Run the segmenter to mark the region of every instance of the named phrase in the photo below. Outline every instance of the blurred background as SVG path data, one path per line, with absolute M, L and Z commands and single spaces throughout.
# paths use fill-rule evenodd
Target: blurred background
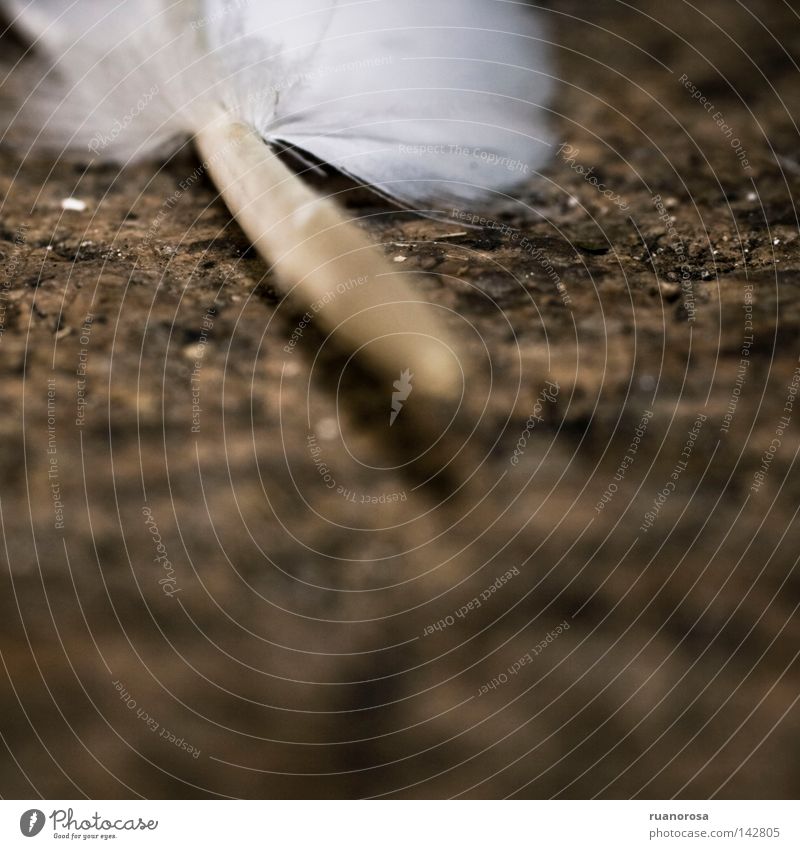
M 800 246 L 797 215 L 800 24 L 796 2 L 574 2 L 534 4 L 551 41 L 553 156 L 509 208 L 480 210 L 493 224 L 475 228 L 421 218 L 327 176 L 393 259 L 423 273 L 424 296 L 471 323 L 465 343 L 492 381 L 477 381 L 461 411 L 416 406 L 413 392 L 390 429 L 393 386 L 371 383 L 309 331 L 290 344 L 303 312 L 284 302 L 205 177 L 180 188 L 199 164 L 188 149 L 164 162 L 123 169 L 0 153 L 0 434 L 0 794 L 6 797 L 733 797 L 792 797 L 800 792 L 798 593 Z M 18 37 L 4 33 L 4 73 L 25 51 Z

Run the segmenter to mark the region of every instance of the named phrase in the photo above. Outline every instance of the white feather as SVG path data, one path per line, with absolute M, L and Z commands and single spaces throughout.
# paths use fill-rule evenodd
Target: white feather
M 286 141 L 410 204 L 441 204 L 473 199 L 484 190 L 507 192 L 522 181 L 530 181 L 549 153 L 545 104 L 551 90 L 545 38 L 531 9 L 523 4 L 498 0 L 359 0 L 345 2 L 284 1 L 277 3 L 245 3 L 226 25 L 212 29 L 211 38 L 233 72 L 248 75 L 259 66 L 249 45 L 254 41 L 276 46 L 287 86 L 297 74 L 296 84 L 281 92 L 271 111 L 260 104 L 238 104 L 241 114 L 268 139 Z
M 318 320 L 388 375 L 410 370 L 421 392 L 458 397 L 468 371 L 435 308 L 422 304 L 409 281 L 331 201 L 314 195 L 277 157 L 269 145 L 292 145 L 334 165 L 386 195 L 427 209 L 474 202 L 485 193 L 512 191 L 516 183 L 529 180 L 547 154 L 543 103 L 549 91 L 543 40 L 530 9 L 508 0 L 226 0 L 1 0 L 36 46 L 38 59 L 22 79 L 21 107 L 6 138 L 124 161 L 152 155 L 193 135 L 207 171 L 251 242 L 270 263 L 287 290 L 308 304 L 325 303 Z M 328 295 L 350 277 L 366 282 L 329 302 Z
M 102 154 L 119 161 L 151 155 L 176 138 L 194 133 L 212 108 L 222 104 L 232 117 L 252 127 L 268 142 L 294 146 L 407 204 L 446 209 L 455 202 L 474 202 L 487 192 L 511 193 L 518 184 L 531 181 L 549 154 L 546 103 L 551 91 L 545 34 L 530 7 L 507 0 L 214 0 L 173 3 L 126 0 L 5 0 L 20 26 L 44 48 L 45 60 L 53 63 L 21 117 L 22 124 L 42 128 L 41 143 Z

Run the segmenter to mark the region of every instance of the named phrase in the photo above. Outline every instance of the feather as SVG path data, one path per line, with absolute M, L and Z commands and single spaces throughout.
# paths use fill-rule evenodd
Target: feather
M 11 81 L 23 80 L 21 107 L 4 136 L 8 141 L 94 155 L 120 162 L 163 154 L 194 136 L 208 171 L 243 229 L 287 285 L 294 284 L 305 301 L 312 304 L 344 279 L 363 275 L 371 280 L 325 309 L 324 321 L 359 348 L 384 335 L 382 345 L 369 345 L 372 359 L 396 373 L 410 368 L 422 390 L 455 392 L 462 379 L 455 346 L 430 307 L 419 304 L 406 276 L 397 273 L 330 201 L 318 198 L 275 156 L 274 149 L 288 147 L 330 164 L 386 196 L 427 211 L 480 202 L 489 194 L 507 194 L 534 175 L 550 153 L 544 116 L 550 90 L 544 34 L 530 8 L 510 0 L 264 0 L 162 0 L 0 0 L 15 23 L 32 41 L 37 59 Z M 412 343 L 404 333 L 418 334 Z
M 40 88 L 51 95 L 37 103 L 37 124 L 46 129 L 40 140 L 98 153 L 121 162 L 149 154 L 203 122 L 203 104 L 219 103 L 269 142 L 293 146 L 404 203 L 446 210 L 454 201 L 474 202 L 489 192 L 509 193 L 536 174 L 551 152 L 544 117 L 552 86 L 545 33 L 531 8 L 506 0 L 361 0 L 342 4 L 333 0 L 238 0 L 179 3 L 85 0 L 6 1 L 19 25 L 59 60 Z M 124 132 L 113 132 L 125 118 Z
M 238 112 L 267 139 L 290 143 L 406 204 L 445 209 L 454 202 L 474 202 L 488 191 L 506 193 L 533 176 L 549 154 L 544 108 L 551 88 L 544 35 L 530 7 L 504 0 L 373 0 L 345 3 L 295 2 L 247 3 L 227 25 L 211 28 L 211 45 L 226 58 L 230 73 L 248 75 L 258 66 L 257 50 L 246 48 L 252 41 L 277 44 L 283 68 L 275 78 L 276 104 L 254 101 L 235 104 Z M 271 14 L 275 5 L 286 9 L 277 27 Z M 298 9 L 321 7 L 320 11 L 298 16 Z

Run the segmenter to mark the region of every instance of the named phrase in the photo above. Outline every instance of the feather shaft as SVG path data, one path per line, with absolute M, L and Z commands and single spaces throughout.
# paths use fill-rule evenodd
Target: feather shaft
M 440 397 L 459 397 L 463 377 L 456 345 L 435 313 L 436 307 L 423 301 L 406 281 L 410 275 L 395 271 L 378 248 L 331 200 L 317 195 L 294 172 L 289 169 L 255 131 L 223 114 L 196 133 L 195 142 L 211 177 L 236 220 L 259 253 L 275 270 L 284 290 L 313 309 L 315 319 L 380 372 L 393 376 L 410 369 L 419 390 Z

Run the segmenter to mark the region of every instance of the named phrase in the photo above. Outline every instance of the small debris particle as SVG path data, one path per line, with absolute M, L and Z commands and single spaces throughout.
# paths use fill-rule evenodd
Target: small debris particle
M 182 354 L 187 360 L 194 361 L 200 360 L 203 356 L 205 351 L 205 345 L 200 343 L 193 343 L 183 347 Z
M 432 237 L 431 241 L 441 241 L 450 239 L 459 238 L 465 237 L 469 235 L 466 231 L 457 231 L 459 232 L 448 233 L 444 234 L 436 235 Z
M 87 209 L 87 204 L 82 200 L 72 197 L 62 199 L 61 204 L 62 210 L 69 211 L 82 212 Z

